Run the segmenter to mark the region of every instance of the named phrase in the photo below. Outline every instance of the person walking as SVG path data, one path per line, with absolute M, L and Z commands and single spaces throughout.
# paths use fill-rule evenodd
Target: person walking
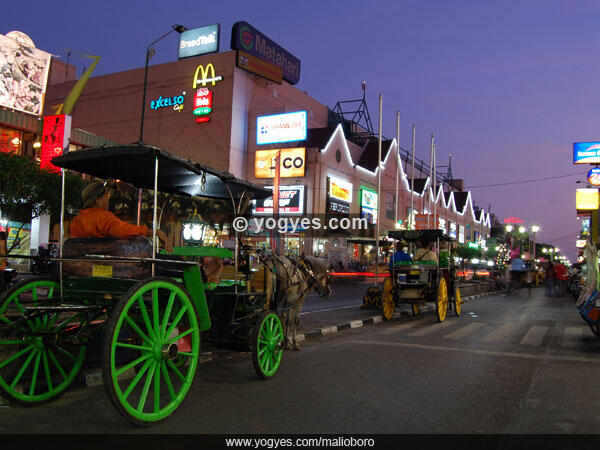
M 545 269 L 545 288 L 546 296 L 548 297 L 552 297 L 554 289 L 554 270 L 553 263 L 549 260 Z
M 554 265 L 554 287 L 556 296 L 564 296 L 564 285 L 567 278 L 566 268 L 559 262 Z

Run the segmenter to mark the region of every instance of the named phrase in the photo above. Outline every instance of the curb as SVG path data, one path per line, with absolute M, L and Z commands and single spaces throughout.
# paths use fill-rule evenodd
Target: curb
M 383 322 L 383 316 L 379 314 L 360 320 L 356 320 L 344 322 L 336 325 L 323 327 L 318 329 L 308 331 L 302 334 L 298 334 L 296 338 L 300 342 L 316 338 L 333 334 L 337 332 L 349 329 L 362 327 L 368 325 Z M 463 302 L 468 302 L 475 299 L 501 294 L 504 291 L 493 291 L 480 294 L 477 294 L 462 298 Z M 392 319 L 393 320 L 400 317 L 412 315 L 412 311 L 408 308 L 395 313 Z M 426 305 L 420 308 L 421 313 L 431 312 L 435 311 L 435 307 L 430 305 Z

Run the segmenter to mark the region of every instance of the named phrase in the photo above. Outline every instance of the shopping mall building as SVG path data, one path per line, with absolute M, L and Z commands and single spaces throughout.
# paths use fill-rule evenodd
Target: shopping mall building
M 234 50 L 186 58 L 148 67 L 143 142 L 166 150 L 181 157 L 213 167 L 258 184 L 273 186 L 275 173 L 274 158 L 279 153 L 280 175 L 280 216 L 302 217 L 316 215 L 365 217 L 371 225 L 369 230 L 353 231 L 340 235 L 310 235 L 302 231 L 286 235 L 286 252 L 326 255 L 332 262 L 361 259 L 375 235 L 375 222 L 379 221 L 380 236 L 387 236 L 387 231 L 407 227 L 412 206 L 416 227 L 433 226 L 433 217 L 424 213 L 436 211 L 439 226 L 463 243 L 477 242 L 483 245 L 490 233 L 489 213 L 475 207 L 470 193 L 463 190 L 461 180 L 443 180 L 438 175 L 435 189 L 432 185 L 428 167 L 417 163 L 413 187 L 410 172 L 411 164 L 404 149 L 399 150 L 395 139 L 382 141 L 381 190 L 377 196 L 378 139 L 365 133 L 365 127 L 346 119 L 293 85 L 300 75 L 300 65 L 281 68 L 239 50 Z M 144 82 L 144 67 L 90 78 L 72 112 L 72 126 L 108 143 L 130 144 L 140 141 L 140 120 Z M 54 114 L 54 106 L 63 102 L 75 83 L 72 76 L 48 84 L 45 102 L 45 114 Z M 254 205 L 254 215 L 272 215 L 272 201 Z M 253 240 L 268 246 L 267 233 L 258 233 Z

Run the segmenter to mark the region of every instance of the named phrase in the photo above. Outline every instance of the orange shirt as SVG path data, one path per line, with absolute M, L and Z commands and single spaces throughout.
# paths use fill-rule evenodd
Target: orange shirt
M 73 219 L 70 225 L 70 235 L 75 238 L 92 237 L 104 238 L 107 237 L 114 237 L 126 239 L 148 234 L 148 228 L 144 225 L 139 226 L 127 223 L 121 220 L 111 212 L 103 209 L 95 208 L 84 209 Z

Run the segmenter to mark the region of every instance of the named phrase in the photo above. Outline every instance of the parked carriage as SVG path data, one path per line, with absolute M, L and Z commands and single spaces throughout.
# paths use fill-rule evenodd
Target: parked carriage
M 0 297 L 0 395 L 11 402 L 23 405 L 35 405 L 53 400 L 74 382 L 88 357 L 101 365 L 105 389 L 112 403 L 121 415 L 135 424 L 146 426 L 165 420 L 181 405 L 194 381 L 199 360 L 201 336 L 230 348 L 251 351 L 254 368 L 261 378 L 268 379 L 276 374 L 282 360 L 285 329 L 281 319 L 287 307 L 272 301 L 273 277 L 264 266 L 260 271 L 237 274 L 238 253 L 230 250 L 216 247 L 176 247 L 170 255 L 157 252 L 155 230 L 152 239 L 67 239 L 61 247 L 59 259 L 61 276 L 57 279 L 43 277 L 28 279 L 12 287 Z M 162 150 L 144 145 L 95 148 L 68 153 L 53 159 L 55 165 L 103 179 L 115 178 L 141 188 L 154 189 L 154 212 L 153 229 L 157 229 L 157 192 L 229 200 L 238 214 L 244 199 L 271 197 L 272 192 L 222 172 L 178 158 Z M 208 284 L 195 258 L 230 258 L 235 262 L 233 279 Z M 61 245 L 64 222 L 61 217 Z
M 438 250 L 442 247 L 438 262 L 429 260 L 397 262 L 384 282 L 381 304 L 384 320 L 392 319 L 396 306 L 403 304 L 410 304 L 414 315 L 418 315 L 422 306 L 429 302 L 434 302 L 436 307 L 436 315 L 439 322 L 444 322 L 448 309 L 452 309 L 458 317 L 461 312 L 461 298 L 456 275 L 453 254 L 455 239 L 445 235 L 441 230 L 403 230 L 399 231 L 389 231 L 388 236 L 399 241 L 406 241 L 413 244 L 421 242 L 424 246 L 436 241 Z

